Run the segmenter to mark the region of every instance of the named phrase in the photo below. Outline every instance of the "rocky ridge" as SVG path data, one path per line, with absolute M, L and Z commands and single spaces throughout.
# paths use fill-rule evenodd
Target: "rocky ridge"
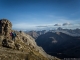
M 30 35 L 26 34 L 23 32 L 19 33 L 21 32 L 15 31 L 16 33 L 16 36 L 15 41 L 13 41 L 10 35 L 11 30 L 13 33 L 14 31 L 13 29 L 12 31 L 12 24 L 9 20 L 5 19 L 1 19 L 0 22 L 0 60 L 55 60 L 53 59 L 60 60 L 58 58 L 48 55 L 41 47 L 37 46 L 36 42 L 35 41 Z

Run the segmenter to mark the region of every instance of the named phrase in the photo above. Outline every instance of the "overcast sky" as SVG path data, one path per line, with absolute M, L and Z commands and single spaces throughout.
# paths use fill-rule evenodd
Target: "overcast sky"
M 58 27 L 69 28 L 80 28 L 80 0 L 0 0 L 0 19 L 5 18 L 11 21 L 13 25 L 13 29 L 20 30 L 32 30 L 39 29 L 37 30 L 42 29 L 53 29 Z

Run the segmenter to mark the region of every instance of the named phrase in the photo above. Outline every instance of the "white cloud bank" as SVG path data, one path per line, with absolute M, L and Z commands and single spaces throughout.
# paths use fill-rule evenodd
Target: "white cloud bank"
M 55 29 L 59 27 L 66 28 L 73 28 L 71 29 L 79 28 L 80 26 L 80 24 L 72 24 L 68 22 L 69 23 L 65 23 L 59 24 L 60 23 L 53 24 L 55 23 L 51 24 L 47 24 L 41 25 L 37 25 L 25 23 L 21 23 L 13 24 L 13 29 L 16 30 L 40 30 L 49 29 L 47 30 L 51 29 Z
M 25 30 L 30 29 L 34 29 L 36 25 L 29 24 L 25 23 L 16 23 L 18 24 L 13 24 L 13 29 L 20 30 Z
M 28 22 L 30 21 L 22 22 L 18 22 L 15 24 L 13 24 L 13 29 L 20 30 L 33 30 L 46 29 L 54 29 L 58 27 L 67 28 L 79 28 L 80 24 L 76 24 L 79 22 L 80 22 L 80 19 L 76 20 L 73 21 L 73 20 L 66 19 L 65 17 L 58 17 L 54 15 L 50 15 L 48 16 L 44 16 L 47 18 L 42 19 L 44 18 L 40 19 L 35 18 L 37 19 L 30 19 L 33 21 Z M 24 20 L 23 18 L 21 21 Z M 25 20 L 27 20 L 26 18 Z M 45 20 L 44 21 L 44 19 L 45 19 Z M 27 22 L 27 23 L 26 24 L 26 22 Z

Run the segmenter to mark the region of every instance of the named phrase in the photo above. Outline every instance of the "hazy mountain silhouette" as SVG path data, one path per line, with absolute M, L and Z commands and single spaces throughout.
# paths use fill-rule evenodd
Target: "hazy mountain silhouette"
M 25 31 L 25 33 L 26 33 L 33 37 L 35 39 L 39 38 L 37 37 L 39 36 L 46 33 L 46 30 L 41 30 L 43 31 L 27 31 L 29 32 Z

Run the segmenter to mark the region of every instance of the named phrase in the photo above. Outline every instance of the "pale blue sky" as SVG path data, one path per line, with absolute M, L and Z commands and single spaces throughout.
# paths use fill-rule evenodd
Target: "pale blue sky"
M 13 29 L 20 30 L 34 30 L 39 29 L 37 30 L 42 29 L 53 29 L 58 27 L 69 28 L 79 28 L 80 26 L 80 0 L 0 0 L 0 19 L 5 18 L 11 21 L 13 25 Z

